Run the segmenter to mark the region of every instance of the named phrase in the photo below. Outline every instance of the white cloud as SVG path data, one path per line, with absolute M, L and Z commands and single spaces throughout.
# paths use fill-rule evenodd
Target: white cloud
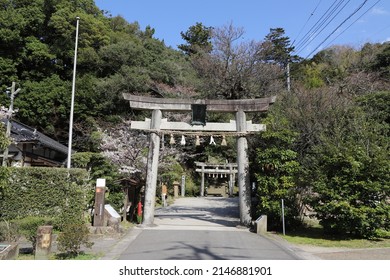
M 371 10 L 371 14 L 376 15 L 387 15 L 390 13 L 383 8 L 379 7 L 375 7 Z

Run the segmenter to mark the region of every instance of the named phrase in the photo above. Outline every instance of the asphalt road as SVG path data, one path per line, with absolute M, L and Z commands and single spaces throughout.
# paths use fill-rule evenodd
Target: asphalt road
M 120 254 L 119 259 L 124 260 L 292 260 L 301 258 L 294 251 L 270 239 L 251 232 L 246 228 L 239 226 L 238 198 L 221 198 L 208 197 L 204 198 L 178 198 L 173 205 L 164 208 L 156 209 L 154 226 L 149 227 L 141 227 L 133 229 L 134 233 L 132 240 Z

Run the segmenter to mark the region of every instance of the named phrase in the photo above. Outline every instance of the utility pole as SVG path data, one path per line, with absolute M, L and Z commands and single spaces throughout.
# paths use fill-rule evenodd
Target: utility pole
M 9 89 L 8 87 L 7 90 L 10 90 L 10 104 L 7 115 L 7 122 L 6 133 L 6 137 L 9 138 L 11 133 L 11 122 L 12 114 L 14 113 L 13 109 L 14 101 L 15 96 L 18 94 L 21 89 L 19 88 L 16 90 L 15 91 L 16 83 L 12 81 L 12 85 Z M 8 164 L 8 157 L 9 149 L 8 147 L 4 150 L 3 155 L 3 159 L 2 166 L 7 166 Z
M 290 73 L 290 64 L 288 60 L 287 65 L 287 71 L 286 69 L 287 73 L 287 89 L 289 93 L 291 89 Z

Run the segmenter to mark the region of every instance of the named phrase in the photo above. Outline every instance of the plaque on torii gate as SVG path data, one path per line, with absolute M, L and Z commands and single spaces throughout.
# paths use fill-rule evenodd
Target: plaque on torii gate
M 247 151 L 248 145 L 246 135 L 253 132 L 265 130 L 265 125 L 259 124 L 254 124 L 250 121 L 246 121 L 246 112 L 266 112 L 271 104 L 275 102 L 276 97 L 271 97 L 256 99 L 231 100 L 183 99 L 156 98 L 141 96 L 135 96 L 124 92 L 123 96 L 125 100 L 129 101 L 131 108 L 137 110 L 152 110 L 152 119 L 147 119 L 143 122 L 135 121 L 131 121 L 131 129 L 138 129 L 150 132 L 150 140 L 148 157 L 147 162 L 147 173 L 145 189 L 145 195 L 143 225 L 148 226 L 153 225 L 154 219 L 154 212 L 157 181 L 159 151 L 160 143 L 160 134 L 170 131 L 187 132 L 191 133 L 202 132 L 218 132 L 229 133 L 237 136 L 237 177 L 239 192 L 240 223 L 249 227 L 252 221 L 250 211 L 251 203 L 250 188 L 249 163 Z M 162 119 L 162 111 L 192 112 L 194 105 L 201 105 L 205 106 L 207 111 L 216 112 L 236 113 L 236 119 L 227 123 L 205 123 L 205 125 L 197 124 L 192 125 L 182 122 L 169 122 L 165 119 Z

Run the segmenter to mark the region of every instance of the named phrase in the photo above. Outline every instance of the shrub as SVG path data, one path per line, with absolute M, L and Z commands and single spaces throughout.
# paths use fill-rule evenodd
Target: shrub
M 17 241 L 19 239 L 20 235 L 18 231 L 17 226 L 13 223 L 5 220 L 0 222 L 0 241 L 13 242 Z
M 80 200 L 78 203 L 66 203 L 66 204 L 58 218 L 58 224 L 60 232 L 57 240 L 58 244 L 57 244 L 59 251 L 65 253 L 65 256 L 72 257 L 79 255 L 82 245 L 84 245 L 89 248 L 94 244 L 89 241 L 89 230 L 84 217 L 85 212 L 83 208 L 77 207 L 83 203 L 83 196 L 79 195 L 74 196 Z M 76 184 L 72 184 L 68 187 L 72 193 L 76 194 L 80 191 Z
M 80 254 L 82 245 L 85 245 L 88 249 L 94 244 L 89 241 L 89 230 L 85 223 L 82 220 L 74 221 L 67 223 L 63 226 L 62 230 L 59 235 L 57 240 L 58 244 L 57 244 L 59 252 L 63 252 L 70 257 L 74 257 Z
M 53 223 L 53 219 L 47 217 L 29 216 L 24 218 L 12 221 L 12 224 L 14 224 L 18 232 L 22 235 L 29 241 L 32 243 L 32 246 L 34 252 L 35 250 L 37 239 L 37 231 L 39 226 L 48 225 L 52 225 Z
M 327 232 L 347 234 L 358 237 L 369 238 L 378 237 L 379 231 L 390 231 L 390 206 L 388 200 L 390 193 L 390 161 L 388 136 L 380 134 L 383 124 L 377 124 L 368 119 L 365 113 L 357 108 L 352 108 L 328 133 L 322 137 L 322 143 L 315 148 L 316 158 L 313 162 L 311 170 L 313 190 L 316 194 L 311 204 L 316 215 Z
M 82 244 L 89 245 L 88 240 L 88 229 L 84 219 L 84 214 L 88 207 L 87 201 L 92 195 L 92 189 L 89 180 L 88 172 L 81 169 L 73 169 L 69 170 L 62 168 L 9 168 L 9 178 L 7 178 L 8 184 L 4 190 L 2 198 L 0 201 L 0 216 L 4 219 L 11 220 L 20 234 L 24 235 L 32 244 L 34 250 L 36 243 L 36 236 L 38 227 L 42 225 L 53 224 L 56 229 L 60 231 L 59 242 L 59 248 L 74 255 L 78 253 Z
M 256 149 L 256 155 L 255 159 L 256 167 L 255 174 L 259 187 L 256 194 L 259 202 L 256 208 L 256 216 L 267 215 L 269 228 L 273 230 L 279 229 L 282 223 L 281 206 L 281 199 L 285 200 L 285 214 L 287 226 L 295 227 L 301 223 L 301 219 L 300 206 L 297 200 L 298 190 L 297 177 L 301 170 L 297 152 L 293 150 L 293 145 L 296 139 L 296 133 L 288 128 L 288 121 L 284 118 L 280 118 L 271 115 L 265 120 L 269 126 L 266 131 L 258 136 L 261 140 L 260 147 Z
M 73 169 L 69 170 L 62 168 L 26 168 L 8 168 L 9 177 L 6 180 L 8 185 L 4 188 L 0 203 L 0 217 L 8 220 L 24 218 L 28 216 L 51 217 L 58 217 L 61 213 L 63 208 L 68 204 L 75 208 L 86 209 L 87 205 L 86 200 L 88 196 L 92 196 L 92 189 L 89 183 L 87 171 L 80 169 Z

